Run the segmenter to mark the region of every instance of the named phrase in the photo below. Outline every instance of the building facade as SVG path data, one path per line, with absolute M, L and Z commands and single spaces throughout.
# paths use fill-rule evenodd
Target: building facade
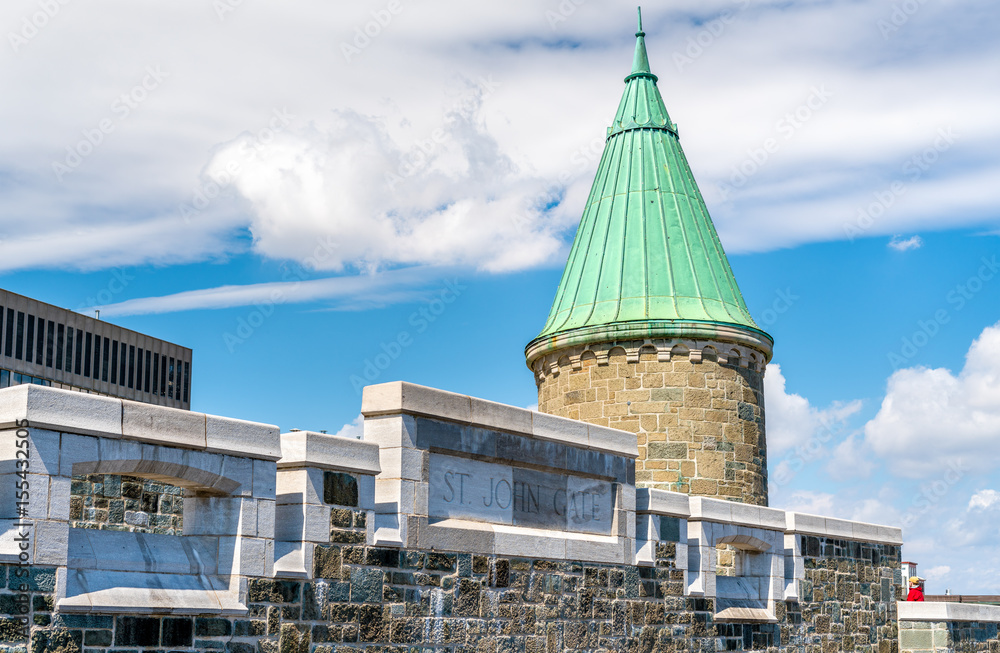
M 4 290 L 0 290 L 0 387 L 24 384 L 34 384 L 123 398 L 148 403 L 184 409 L 190 409 L 192 350 L 187 348 Z
M 773 339 L 756 325 L 748 310 L 679 141 L 678 130 L 668 114 L 648 62 L 640 18 L 634 60 L 575 239 L 551 311 L 542 332 L 526 348 L 527 364 L 536 377 L 540 411 L 636 433 L 639 449 L 635 478 L 639 485 L 760 505 L 767 505 L 767 469 L 763 383 L 764 369 L 772 354 Z

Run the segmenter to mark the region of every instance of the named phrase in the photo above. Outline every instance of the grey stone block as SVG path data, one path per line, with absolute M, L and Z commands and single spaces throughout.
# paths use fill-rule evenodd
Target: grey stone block
M 61 437 L 59 472 L 61 476 L 70 477 L 74 476 L 73 463 L 88 461 L 96 461 L 99 457 L 98 438 L 94 437 L 63 433 Z
M 253 497 L 260 499 L 275 499 L 276 493 L 276 464 L 274 461 L 254 460 L 253 467 Z
M 253 486 L 253 459 L 248 458 L 225 455 L 222 461 L 222 476 L 233 481 L 239 485 L 234 490 L 230 493 L 237 496 L 251 497 L 253 494 L 252 490 Z

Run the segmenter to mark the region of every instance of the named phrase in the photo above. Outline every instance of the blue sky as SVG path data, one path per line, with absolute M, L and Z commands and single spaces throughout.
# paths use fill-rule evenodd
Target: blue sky
M 194 348 L 193 409 L 297 428 L 351 432 L 360 408 L 359 383 L 402 379 L 526 407 L 537 401 L 522 349 L 543 325 L 632 57 L 635 6 L 620 2 L 514 2 L 492 5 L 392 2 L 266 4 L 225 1 L 169 10 L 120 1 L 95 9 L 70 2 L 42 20 L 37 1 L 14 0 L 0 9 L 8 46 L 0 57 L 0 82 L 16 100 L 0 106 L 5 131 L 0 160 L 0 285 L 73 310 L 101 307 L 104 319 Z M 773 506 L 906 526 L 905 556 L 920 563 L 931 592 L 1000 592 L 1000 325 L 1000 195 L 999 44 L 1000 10 L 986 0 L 879 2 L 718 0 L 645 8 L 649 59 L 751 311 L 776 340 L 766 396 Z

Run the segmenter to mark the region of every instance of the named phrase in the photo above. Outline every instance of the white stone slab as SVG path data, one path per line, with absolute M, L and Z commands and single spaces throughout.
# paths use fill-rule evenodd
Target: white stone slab
M 236 496 L 251 497 L 253 494 L 252 490 L 253 482 L 253 459 L 244 457 L 240 457 L 229 455 L 223 455 L 221 475 L 239 484 L 239 486 L 230 493 Z
M 69 520 L 71 490 L 72 482 L 71 478 L 63 477 L 49 477 L 49 506 L 48 519 L 55 520 Z
M 230 589 L 226 581 L 218 577 L 177 574 L 162 574 L 115 572 L 96 570 L 71 569 L 67 571 L 65 595 L 57 603 L 58 612 L 71 613 L 135 614 L 162 614 L 187 615 L 210 614 L 223 616 L 247 614 L 247 608 Z
M 531 412 L 532 422 L 531 433 L 534 438 L 554 442 L 559 442 L 587 449 L 589 445 L 589 429 L 587 424 L 582 422 L 539 412 Z
M 281 434 L 281 446 L 283 454 L 277 463 L 279 469 L 302 467 L 315 467 L 323 469 L 374 475 L 381 471 L 379 460 L 379 446 L 370 442 L 337 436 L 306 431 L 299 431 Z
M 968 622 L 1000 623 L 1000 606 L 951 602 L 897 602 L 898 621 L 918 621 L 947 622 L 951 621 Z
M 265 576 L 267 567 L 266 563 L 267 541 L 259 538 L 239 537 L 222 537 L 218 539 L 219 544 L 218 563 L 220 575 L 231 574 L 245 576 Z M 273 557 L 273 547 L 270 553 Z M 270 563 L 273 567 L 273 558 Z
M 276 483 L 276 498 L 279 505 L 304 503 L 322 504 L 324 488 L 323 483 L 323 471 L 317 468 L 299 468 L 297 469 L 282 469 L 277 472 Z
M 381 447 L 376 450 L 376 463 L 381 465 L 381 472 L 377 472 L 380 479 L 404 479 L 414 481 L 421 481 L 424 475 L 423 462 L 426 452 L 416 449 L 399 447 L 393 448 Z
M 594 562 L 610 564 L 633 564 L 633 557 L 627 546 L 634 541 L 628 538 L 608 537 L 567 537 L 565 542 L 566 558 L 570 560 L 585 560 L 589 562 Z
M 32 558 L 34 554 L 34 525 L 22 526 L 18 525 L 17 520 L 11 519 L 0 519 L 0 563 L 18 563 L 21 551 L 27 551 Z
M 190 537 L 145 533 L 136 533 L 75 528 L 69 529 L 68 550 L 68 565 L 72 568 L 110 571 L 147 572 L 161 574 L 189 574 L 216 575 L 218 571 L 217 561 L 218 539 L 213 537 Z
M 118 399 L 42 386 L 25 384 L 0 390 L 0 428 L 13 428 L 26 419 L 29 427 L 118 438 L 122 433 L 122 400 Z
M 636 500 L 636 512 L 643 513 L 650 513 L 675 517 L 686 518 L 690 516 L 690 495 L 686 494 L 656 489 L 644 488 L 636 488 L 635 492 Z
M 363 441 L 383 447 L 415 447 L 416 439 L 416 425 L 413 417 L 408 415 L 386 415 L 378 416 L 364 417 L 364 434 Z
M 251 536 L 256 535 L 257 521 L 257 501 L 251 498 L 233 497 L 199 497 L 185 496 L 183 522 L 184 535 L 203 535 L 224 536 L 241 534 Z
M 470 422 L 478 426 L 523 434 L 532 434 L 532 412 L 525 409 L 477 398 L 470 397 Z
M 722 500 L 712 499 L 704 497 L 694 496 L 690 496 L 690 521 L 709 521 L 727 523 L 732 521 L 732 505 L 742 505 Z
M 588 448 L 595 450 L 602 451 L 634 459 L 638 457 L 638 440 L 634 433 L 590 424 L 588 428 Z
M 206 446 L 208 451 L 218 452 L 264 460 L 277 460 L 282 456 L 280 434 L 278 426 L 210 415 L 206 415 Z
M 274 538 L 276 513 L 276 505 L 275 501 L 262 499 L 257 500 L 257 536 L 265 538 Z
M 539 558 L 551 560 L 567 560 L 566 547 L 567 539 L 563 533 L 548 535 L 540 533 L 534 529 L 529 529 L 510 526 L 494 525 L 494 551 L 497 556 L 505 556 Z
M 430 454 L 428 513 L 430 517 L 444 519 L 460 519 L 493 523 L 512 524 L 513 487 L 513 476 L 511 467 L 439 454 Z
M 464 423 L 471 423 L 471 397 L 405 382 L 393 382 L 363 388 L 362 413 L 365 417 L 382 414 L 404 413 L 431 416 Z
M 318 543 L 328 543 L 330 536 L 330 508 L 322 505 L 305 504 L 283 505 L 275 507 L 274 526 L 274 539 L 285 541 L 308 541 Z
M 69 526 L 67 522 L 41 521 L 35 523 L 34 534 L 35 555 L 32 564 L 54 566 L 63 566 L 67 564 L 67 555 Z
M 0 431 L 0 474 L 13 474 L 18 471 L 25 470 L 32 473 L 59 475 L 59 436 L 57 432 L 41 428 L 29 428 L 27 438 L 17 436 L 18 429 L 11 429 Z M 17 460 L 27 461 L 18 465 Z
M 274 545 L 275 549 L 274 558 L 274 578 L 300 579 L 312 579 L 314 543 L 276 541 Z
M 814 515 L 792 512 L 786 512 L 786 532 L 791 533 L 797 533 L 817 535 L 826 535 L 826 521 L 824 517 Z
M 122 438 L 186 448 L 204 449 L 206 445 L 206 416 L 202 413 L 126 400 L 122 400 Z
M 432 453 L 430 459 L 428 514 L 432 518 L 469 520 L 550 530 L 582 532 L 610 535 L 614 522 L 614 492 L 612 484 L 605 481 L 525 469 Z

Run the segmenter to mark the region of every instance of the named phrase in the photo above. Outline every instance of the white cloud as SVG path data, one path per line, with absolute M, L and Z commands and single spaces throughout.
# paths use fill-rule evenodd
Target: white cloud
M 233 285 L 182 292 L 164 296 L 139 298 L 104 306 L 91 307 L 82 312 L 89 312 L 98 307 L 106 317 L 153 314 L 193 310 L 206 310 L 255 305 L 276 305 L 335 299 L 337 310 L 351 310 L 419 299 L 434 293 L 429 284 L 447 270 L 424 268 L 403 269 L 368 275 L 308 279 L 304 270 L 292 271 L 287 275 L 296 280 L 244 285 Z M 438 291 L 461 284 L 457 279 L 439 281 Z
M 983 510 L 988 509 L 1000 503 L 1000 492 L 991 489 L 987 489 L 975 493 L 971 498 L 968 505 L 968 510 L 978 509 Z
M 40 267 L 94 268 L 207 260 L 254 248 L 261 256 L 302 260 L 315 236 L 335 235 L 343 250 L 322 269 L 453 263 L 496 272 L 553 263 L 581 212 L 631 58 L 634 5 L 622 2 L 581 4 L 563 21 L 551 24 L 546 13 L 559 7 L 535 2 L 403 4 L 405 8 L 349 62 L 340 48 L 372 19 L 370 6 L 306 1 L 294 4 L 245 3 L 221 17 L 206 4 L 119 3 L 111 15 L 89 13 L 68 4 L 0 68 L 0 83 L 16 101 L 0 106 L 8 137 L 0 157 L 0 270 Z M 1000 141 L 1000 86 L 978 82 L 1000 64 L 990 2 L 928 3 L 887 40 L 877 28 L 889 8 L 876 0 L 750 4 L 687 65 L 679 67 L 674 56 L 705 31 L 705 21 L 735 7 L 729 0 L 685 1 L 646 10 L 649 55 L 691 161 L 728 251 L 756 251 L 845 237 L 845 227 L 901 178 L 906 192 L 891 199 L 863 235 L 888 235 L 977 224 L 994 230 L 1000 193 L 991 156 Z M 241 175 L 188 224 L 178 214 L 203 187 L 206 173 L 251 134 L 261 134 L 276 109 L 286 108 L 298 118 L 258 150 Z M 418 172 L 387 193 L 384 176 L 440 129 L 448 137 Z M 110 115 L 115 127 L 60 184 L 51 168 Z M 169 76 L 126 118 L 111 112 L 112 102 L 141 83 L 146 66 L 158 66 Z M 727 202 L 719 201 L 718 188 L 771 137 L 781 145 Z M 834 95 L 787 139 L 777 123 L 805 102 L 816 85 Z M 957 138 L 914 178 L 905 168 L 952 125 Z M 479 105 L 459 104 L 469 87 L 455 80 L 495 79 L 499 90 Z M 0 20 L 14 28 L 38 9 L 35 0 L 13 0 L 0 5 Z M 127 65 L 105 66 L 110 50 Z
M 985 329 L 968 351 L 964 367 L 957 375 L 946 369 L 907 368 L 897 371 L 889 378 L 887 392 L 877 416 L 865 425 L 865 440 L 874 452 L 886 460 L 891 470 L 898 474 L 914 478 L 937 475 L 950 464 L 961 464 L 966 468 L 980 472 L 996 469 L 1000 464 L 1000 449 L 996 445 L 1000 432 L 1000 323 Z
M 946 579 L 952 570 L 950 566 L 946 565 L 940 565 L 938 566 L 932 567 L 921 572 L 926 579 L 933 580 Z
M 269 258 L 307 260 L 319 240 L 334 243 L 327 257 L 311 266 L 340 272 L 347 264 L 367 271 L 398 264 L 473 267 L 495 273 L 533 267 L 552 261 L 564 246 L 559 229 L 564 226 L 543 212 L 552 197 L 545 181 L 521 174 L 481 123 L 477 112 L 483 96 L 494 91 L 484 87 L 472 90 L 468 101 L 461 103 L 428 140 L 408 150 L 396 143 L 378 121 L 351 113 L 339 113 L 332 125 L 278 133 L 268 144 L 256 144 L 254 155 L 247 157 L 251 137 L 243 137 L 221 149 L 207 168 L 208 176 L 221 176 L 230 164 L 242 168 L 233 185 L 248 202 L 255 250 Z
M 344 437 L 356 439 L 363 439 L 364 427 L 364 415 L 359 414 L 353 421 L 344 425 L 335 435 L 340 437 Z
M 803 396 L 786 391 L 786 381 L 779 364 L 772 363 L 767 366 L 764 382 L 766 421 L 766 432 L 769 454 L 780 454 L 792 448 L 806 446 L 812 441 L 817 441 L 821 445 L 830 441 L 850 417 L 861 409 L 861 401 L 836 402 L 824 409 L 817 409 Z
M 896 235 L 888 242 L 888 247 L 900 252 L 904 252 L 913 249 L 918 249 L 924 244 L 920 236 L 914 236 L 904 239 L 900 236 Z

